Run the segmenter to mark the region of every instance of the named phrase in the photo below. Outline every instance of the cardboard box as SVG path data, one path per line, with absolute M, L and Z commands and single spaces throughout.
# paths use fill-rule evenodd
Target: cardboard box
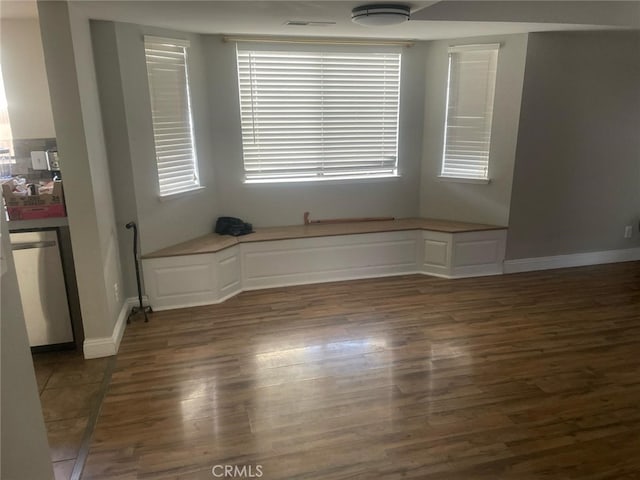
M 17 196 L 12 192 L 10 184 L 6 183 L 2 185 L 2 190 L 4 199 L 8 214 L 10 220 L 24 220 L 66 216 L 66 212 L 64 202 L 64 196 L 62 182 L 56 180 L 52 193 L 48 194 L 24 196 Z

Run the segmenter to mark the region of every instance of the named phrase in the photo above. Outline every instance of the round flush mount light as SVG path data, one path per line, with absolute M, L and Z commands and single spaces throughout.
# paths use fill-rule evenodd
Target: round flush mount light
M 410 19 L 410 7 L 405 5 L 389 4 L 370 4 L 357 7 L 352 10 L 352 21 L 361 25 L 370 26 L 384 26 L 400 24 Z

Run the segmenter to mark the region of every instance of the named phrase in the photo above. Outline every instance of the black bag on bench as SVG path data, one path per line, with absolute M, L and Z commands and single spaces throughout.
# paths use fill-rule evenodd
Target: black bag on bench
M 219 217 L 216 222 L 214 232 L 223 235 L 239 236 L 252 233 L 253 229 L 251 224 L 243 221 L 241 219 L 233 217 Z

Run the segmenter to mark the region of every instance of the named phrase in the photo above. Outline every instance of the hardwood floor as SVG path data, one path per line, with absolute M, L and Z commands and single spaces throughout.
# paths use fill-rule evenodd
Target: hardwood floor
M 246 292 L 220 305 L 154 313 L 150 323 L 135 322 L 127 328 L 84 471 L 83 479 L 185 479 L 248 478 L 279 479 L 538 479 L 640 479 L 640 263 L 620 264 L 452 281 L 419 275 Z M 223 476 L 223 466 L 245 467 L 244 476 Z

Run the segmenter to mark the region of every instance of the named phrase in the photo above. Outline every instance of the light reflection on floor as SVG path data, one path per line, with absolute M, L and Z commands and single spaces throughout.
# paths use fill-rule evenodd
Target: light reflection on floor
M 360 401 L 367 401 L 369 385 L 360 378 L 374 373 L 378 387 L 374 398 L 381 417 L 392 415 L 391 403 L 394 395 L 393 378 L 393 352 L 385 336 L 371 336 L 360 338 L 329 338 L 325 341 L 307 344 L 301 339 L 299 345 L 278 346 L 278 340 L 262 342 L 256 346 L 253 358 L 255 369 L 254 376 L 259 386 L 247 407 L 254 437 L 259 448 L 272 448 L 273 427 L 291 428 L 303 418 L 311 425 L 323 423 L 326 416 L 354 418 L 354 412 L 350 404 L 356 395 Z M 334 405 L 329 413 L 326 405 Z
M 362 354 L 387 348 L 387 343 L 385 338 L 363 338 L 361 339 L 349 339 L 309 345 L 305 345 L 297 347 L 283 348 L 278 348 L 277 345 L 262 344 L 256 349 L 265 353 L 255 353 L 256 364 L 258 368 L 267 368 L 277 365 L 291 365 L 297 363 L 305 363 L 315 360 L 324 360 L 338 356 L 362 355 Z

